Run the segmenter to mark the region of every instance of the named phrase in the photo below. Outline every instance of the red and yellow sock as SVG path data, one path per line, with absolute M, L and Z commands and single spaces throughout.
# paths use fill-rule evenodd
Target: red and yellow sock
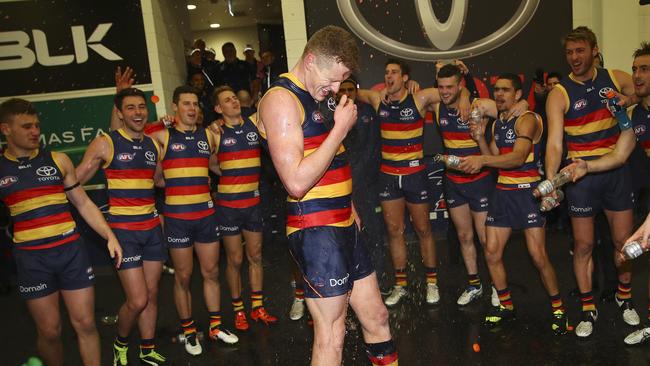
M 427 284 L 437 284 L 437 268 L 435 267 L 425 267 L 425 271 L 426 281 Z
M 618 287 L 617 288 L 616 297 L 619 301 L 630 300 L 632 297 L 632 292 L 631 294 L 632 289 L 630 283 L 623 283 L 619 281 Z
M 595 311 L 596 309 L 594 301 L 592 292 L 590 291 L 586 293 L 581 293 L 580 297 L 582 305 L 582 310 L 583 312 L 588 311 Z
M 155 346 L 154 339 L 141 339 L 140 344 L 140 349 L 141 353 L 145 355 L 149 353 L 155 349 Z
M 217 312 L 209 312 L 209 329 L 213 329 L 217 327 L 221 324 L 221 315 L 220 311 L 215 311 Z
M 193 319 L 192 318 L 188 318 L 186 319 L 181 319 L 181 324 L 184 335 L 187 337 L 196 335 L 196 327 Z
M 504 288 L 506 289 L 501 290 L 497 290 L 497 292 L 500 304 L 505 308 L 509 310 L 513 310 L 514 308 L 513 301 L 512 303 L 511 293 L 508 287 Z
M 251 307 L 253 310 L 263 306 L 263 296 L 262 291 L 253 291 L 251 294 Z M 304 294 L 303 292 L 303 296 L 304 298 Z
M 115 339 L 115 340 L 114 344 L 119 347 L 127 347 L 128 345 L 128 337 L 122 337 L 118 334 Z
M 398 356 L 393 340 L 388 341 L 379 343 L 374 343 L 370 344 L 366 343 L 366 351 L 367 355 L 373 366 L 398 366 Z
M 478 274 L 469 274 L 468 277 L 468 284 L 470 287 L 479 288 L 481 285 L 480 279 Z
M 565 312 L 565 309 L 564 309 L 562 300 L 559 293 L 550 297 L 551 301 L 552 308 L 552 312 L 554 313 L 559 310 L 563 313 Z
M 244 311 L 244 306 L 243 301 L 240 296 L 239 298 L 234 298 L 231 300 L 234 312 Z
M 297 299 L 304 299 L 304 296 L 305 292 L 302 286 L 299 286 L 297 284 L 294 290 L 294 297 Z
M 399 268 L 395 269 L 395 279 L 396 283 L 394 283 L 398 286 L 406 287 L 407 285 L 407 277 L 405 268 Z

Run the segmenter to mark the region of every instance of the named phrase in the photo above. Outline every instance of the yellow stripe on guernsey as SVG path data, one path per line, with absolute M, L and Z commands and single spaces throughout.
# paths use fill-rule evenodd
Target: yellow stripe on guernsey
M 310 149 L 304 150 L 303 156 L 306 157 L 308 156 L 315 151 L 316 151 L 316 148 L 312 149 Z M 338 155 L 345 152 L 346 150 L 342 143 L 340 146 L 339 144 L 339 148 L 335 155 Z
M 172 205 L 194 204 L 207 202 L 211 200 L 211 197 L 209 193 L 203 193 L 205 194 L 185 195 L 180 195 L 176 196 L 168 195 L 166 198 L 166 203 Z
M 422 136 L 423 128 L 418 128 L 413 130 L 401 131 L 395 131 L 381 130 L 381 137 L 386 139 L 397 140 L 402 140 L 416 138 Z
M 123 207 L 117 206 L 110 206 L 110 213 L 114 215 L 122 215 L 126 216 L 137 215 L 144 215 L 152 213 L 155 209 L 155 204 L 148 205 L 128 206 Z
M 221 170 L 237 169 L 257 167 L 260 166 L 261 161 L 259 157 L 255 158 L 241 159 L 236 160 L 224 161 L 219 162 Z
M 153 179 L 118 179 L 112 178 L 114 179 L 107 179 L 108 189 L 151 189 L 153 186 Z
M 533 153 L 531 153 L 533 152 L 529 153 L 528 157 L 526 158 L 525 163 L 528 163 L 533 162 L 535 157 Z
M 475 141 L 470 139 L 468 140 L 454 140 L 444 139 L 444 146 L 447 148 L 453 149 L 468 148 L 472 148 L 477 146 L 476 142 Z
M 352 189 L 352 179 L 347 180 L 339 183 L 321 186 L 316 186 L 309 190 L 309 191 L 305 197 L 309 199 L 314 198 L 335 198 L 343 196 L 350 194 L 350 190 Z M 293 199 L 289 196 L 287 200 L 289 202 L 295 202 L 306 201 L 306 199 L 297 200 Z
M 63 203 L 67 203 L 67 198 L 65 193 L 56 193 L 37 197 L 25 200 L 10 206 L 10 210 L 12 217 L 26 212 L 32 210 L 52 205 L 55 205 Z
M 616 120 L 613 118 L 608 118 L 601 120 L 592 122 L 584 125 L 572 126 L 564 126 L 564 130 L 567 134 L 573 136 L 577 136 L 597 132 L 611 128 L 617 124 Z
M 586 156 L 601 156 L 609 153 L 613 151 L 614 151 L 614 146 L 611 147 L 597 148 L 598 149 L 579 151 L 568 151 L 567 156 L 570 158 L 578 158 Z
M 405 153 L 390 153 L 382 152 L 381 155 L 383 159 L 388 160 L 394 161 L 411 160 L 416 160 L 421 158 L 421 153 L 419 152 Z
M 243 184 L 221 185 L 218 185 L 218 193 L 237 193 L 250 192 L 255 191 L 259 186 L 259 182 Z
M 28 230 L 16 232 L 14 233 L 14 237 L 13 239 L 16 244 L 28 241 L 34 240 L 38 240 L 51 237 L 54 237 L 63 233 L 71 232 L 75 227 L 74 221 L 68 222 L 52 225 L 40 227 L 36 230 Z
M 498 183 L 505 184 L 515 184 L 530 183 L 539 181 L 541 179 L 537 176 L 527 177 L 526 176 L 518 177 L 508 177 L 500 175 L 499 175 L 498 179 Z
M 193 168 L 186 167 L 181 168 L 169 168 L 164 171 L 165 177 L 166 179 L 173 178 L 200 177 L 204 177 L 204 176 L 208 175 L 208 168 L 202 167 L 191 167 Z

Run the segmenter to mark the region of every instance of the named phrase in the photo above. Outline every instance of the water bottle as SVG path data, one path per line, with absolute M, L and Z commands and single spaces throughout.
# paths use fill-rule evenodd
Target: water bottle
M 470 123 L 471 123 L 478 126 L 481 123 L 482 115 L 481 111 L 476 107 L 475 107 L 471 110 L 470 115 L 470 119 L 469 117 Z M 480 132 L 479 132 L 475 130 L 471 131 L 471 135 L 474 140 L 479 140 L 480 136 Z
M 540 211 L 543 212 L 547 212 L 551 210 L 557 206 L 564 198 L 564 194 L 562 190 L 558 189 L 559 190 L 556 190 L 557 199 L 556 199 L 551 196 L 547 196 L 543 198 L 540 204 Z
M 187 340 L 187 338 L 183 332 L 182 332 L 177 335 L 173 337 L 172 338 L 172 343 L 176 343 L 185 344 Z M 196 336 L 198 341 L 202 341 L 204 337 L 204 333 L 201 331 L 197 331 Z
M 622 247 L 622 252 L 626 259 L 628 260 L 636 258 L 642 255 L 647 249 L 644 249 L 639 241 L 634 241 Z
M 460 165 L 460 161 L 461 162 L 459 157 L 454 155 L 450 155 L 436 154 L 434 157 L 434 162 L 439 163 L 437 162 L 441 162 L 444 163 L 446 167 L 452 168 L 456 168 Z
M 618 104 L 620 100 L 614 91 L 610 90 L 606 95 L 607 96 L 609 109 L 617 120 L 621 130 L 626 130 L 632 127 L 632 123 L 627 114 L 626 109 Z
M 571 174 L 567 171 L 562 171 L 554 176 L 553 179 L 549 180 L 548 179 L 541 182 L 539 184 L 533 191 L 534 197 L 538 198 L 549 194 L 554 190 L 571 181 Z

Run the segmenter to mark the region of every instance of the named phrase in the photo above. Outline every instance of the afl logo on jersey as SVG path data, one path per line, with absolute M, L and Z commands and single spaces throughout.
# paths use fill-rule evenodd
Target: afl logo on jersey
M 441 118 L 439 122 L 440 126 L 444 127 L 448 125 L 449 123 L 447 119 L 445 118 Z
M 198 141 L 197 144 L 198 148 L 202 150 L 209 150 L 209 146 L 207 142 L 205 141 Z
M 154 152 L 150 151 L 146 151 L 145 154 L 145 158 L 149 161 L 154 162 L 156 160 L 156 156 L 155 156 Z
M 129 162 L 133 160 L 134 158 L 134 154 L 126 153 L 121 153 L 117 155 L 117 160 L 121 161 L 122 162 Z
M 634 127 L 634 131 L 636 136 L 641 136 L 645 134 L 646 130 L 646 126 L 644 125 L 638 125 Z
M 235 138 L 229 137 L 223 140 L 224 147 L 225 146 L 232 146 L 236 144 L 237 142 L 237 140 Z
M 170 145 L 170 149 L 175 152 L 180 152 L 185 150 L 186 148 L 186 146 L 184 144 L 180 143 L 174 143 Z
M 321 123 L 323 122 L 323 116 L 321 112 L 317 110 L 312 113 L 312 119 L 314 122 Z
M 18 182 L 18 178 L 15 176 L 7 176 L 0 179 L 0 188 L 4 188 L 8 187 L 17 182 Z
M 57 169 L 51 166 L 41 166 L 43 167 L 39 167 L 36 171 L 36 174 L 42 177 L 49 177 L 54 175 L 57 173 Z
M 584 109 L 588 104 L 588 101 L 585 99 L 580 99 L 574 103 L 573 109 L 577 111 Z
M 388 112 L 390 111 L 382 110 L 379 112 L 379 116 L 385 118 L 389 117 L 390 113 Z
M 246 134 L 246 139 L 250 142 L 254 142 L 258 141 L 258 134 L 255 132 L 250 132 Z
M 610 87 L 604 87 L 599 90 L 599 96 L 603 99 L 607 99 L 607 94 L 612 91 L 615 91 Z
M 405 108 L 400 111 L 400 116 L 403 117 L 411 117 L 413 114 L 414 113 L 412 108 Z

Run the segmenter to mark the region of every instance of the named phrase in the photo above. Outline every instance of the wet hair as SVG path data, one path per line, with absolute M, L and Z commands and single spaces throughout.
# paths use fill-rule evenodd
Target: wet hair
M 642 42 L 640 48 L 636 49 L 634 52 L 633 57 L 636 58 L 642 56 L 650 55 L 650 42 Z
M 410 76 L 410 68 L 408 64 L 404 61 L 399 59 L 394 58 L 390 58 L 385 62 L 385 67 L 389 65 L 390 64 L 395 64 L 399 66 L 401 71 L 402 75 L 405 75 Z
M 189 85 L 181 85 L 183 86 L 179 86 L 174 90 L 173 94 L 173 98 L 172 100 L 174 104 L 177 104 L 180 98 L 181 93 L 182 94 L 193 94 L 197 96 L 197 99 L 200 98 L 200 91 L 195 88 Z
M 123 89 L 115 95 L 114 100 L 114 104 L 117 109 L 121 111 L 122 111 L 122 106 L 123 100 L 127 97 L 131 96 L 135 96 L 140 97 L 146 101 L 146 98 L 144 92 L 139 89 L 130 87 L 132 88 L 129 88 Z
M 511 73 L 507 73 L 499 75 L 498 79 L 501 79 L 510 80 L 512 84 L 515 91 L 515 92 L 522 89 L 522 83 L 520 78 L 518 75 Z
M 437 75 L 437 78 L 446 78 L 454 76 L 456 77 L 457 82 L 461 82 L 460 81 L 462 77 L 460 69 L 455 65 L 451 64 L 445 64 L 439 71 Z
M 10 119 L 14 116 L 22 114 L 32 115 L 36 115 L 37 111 L 32 103 L 24 99 L 16 98 L 11 98 L 0 104 L 0 123 L 8 123 Z
M 234 93 L 235 93 L 234 89 L 231 87 L 227 85 L 223 85 L 223 86 L 218 87 L 213 91 L 212 96 L 212 102 L 214 106 L 218 105 L 219 100 L 218 99 L 219 95 L 226 91 L 230 91 Z
M 550 78 L 557 78 L 558 80 L 562 80 L 562 75 L 560 73 L 556 72 L 549 72 L 547 75 L 546 80 L 548 80 Z
M 302 56 L 303 60 L 309 53 L 313 53 L 318 61 L 320 67 L 327 67 L 327 62 L 332 61 L 342 64 L 352 72 L 359 71 L 359 51 L 356 40 L 349 32 L 340 27 L 330 25 L 319 30 L 310 37 L 304 49 Z
M 562 42 L 564 48 L 568 42 L 586 41 L 593 50 L 597 45 L 597 38 L 593 31 L 589 28 L 585 26 L 579 26 L 573 30 L 563 37 Z

